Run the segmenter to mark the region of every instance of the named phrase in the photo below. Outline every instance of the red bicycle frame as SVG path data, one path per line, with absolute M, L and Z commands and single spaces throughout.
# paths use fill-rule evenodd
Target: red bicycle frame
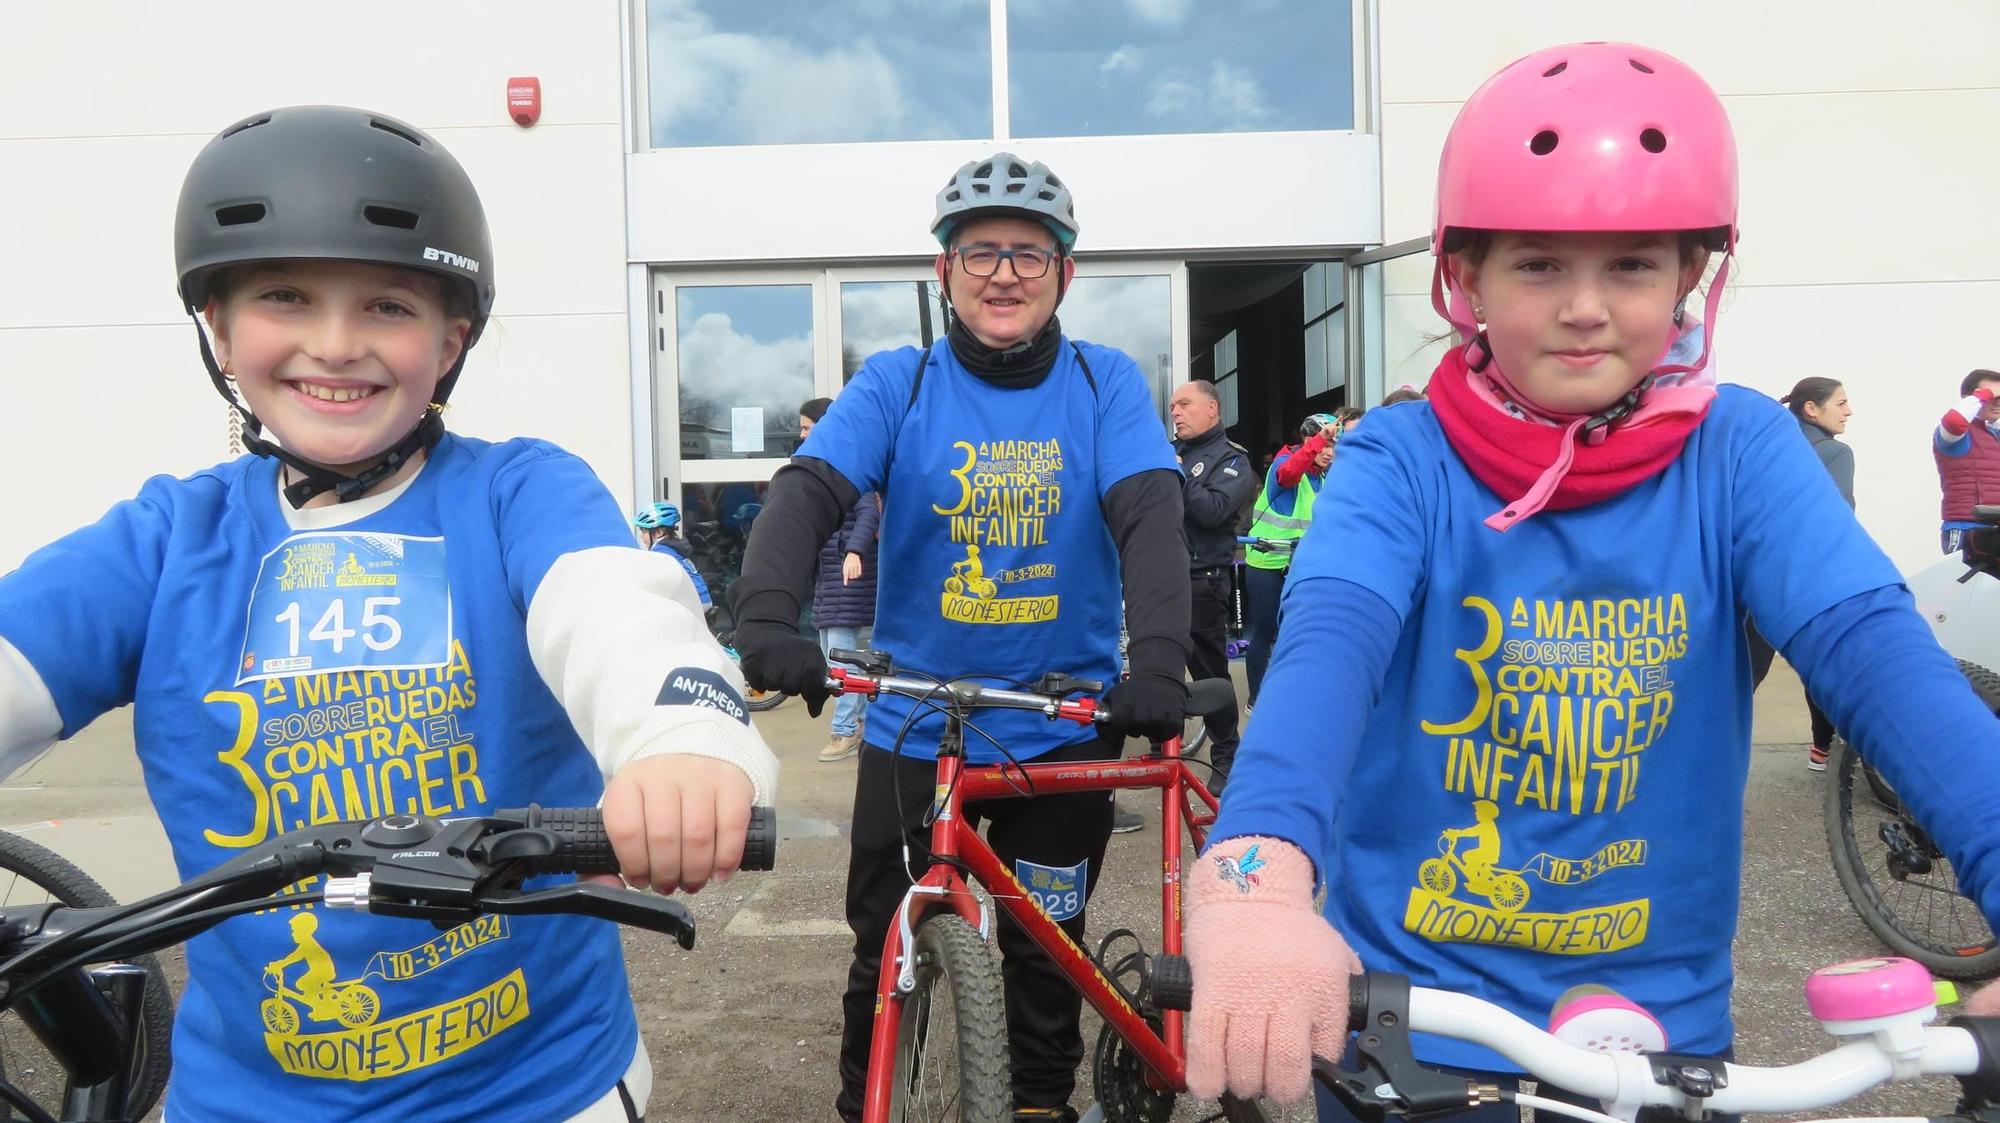
M 962 814 L 965 802 L 1033 795 L 1142 788 L 1162 789 L 1161 863 L 1162 954 L 1181 955 L 1182 827 L 1198 852 L 1216 815 L 1218 800 L 1182 759 L 1180 737 L 1159 743 L 1154 753 L 1140 759 L 1015 765 L 966 765 L 958 717 L 954 715 L 940 744 L 930 844 L 933 862 L 906 894 L 884 940 L 863 1112 L 864 1123 L 887 1123 L 904 998 L 915 988 L 915 962 L 907 953 L 919 925 L 936 909 L 952 910 L 990 939 L 988 909 L 961 873 L 961 865 L 997 906 L 1030 936 L 1148 1068 L 1161 1089 L 1185 1090 L 1184 1013 L 1168 1009 L 1157 1033 L 1133 1007 L 1093 959 L 1048 916 Z M 1054 716 L 1087 725 L 1094 723 L 1095 700 L 1077 699 L 1056 703 Z M 833 669 L 829 676 L 853 693 L 876 694 L 875 684 L 864 675 Z

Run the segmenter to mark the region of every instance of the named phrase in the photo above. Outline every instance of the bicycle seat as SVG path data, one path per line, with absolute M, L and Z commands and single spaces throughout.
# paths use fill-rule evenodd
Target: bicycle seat
M 1190 717 L 1205 717 L 1234 709 L 1236 704 L 1233 683 L 1227 679 L 1217 678 L 1196 681 L 1190 684 L 1186 715 Z

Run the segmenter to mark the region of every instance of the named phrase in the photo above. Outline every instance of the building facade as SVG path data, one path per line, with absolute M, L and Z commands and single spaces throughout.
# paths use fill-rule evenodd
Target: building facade
M 1729 104 L 1743 156 L 1743 251 L 1717 327 L 1720 376 L 1776 394 L 1807 374 L 1842 378 L 1854 399 L 1860 515 L 1906 570 L 1934 561 L 1936 486 L 1926 436 L 1967 368 L 2000 365 L 1982 315 L 2000 294 L 2000 226 L 1985 198 L 2000 164 L 2000 13 L 1984 0 L 1934 0 L 1917 6 L 1692 0 L 1675 6 L 1457 0 L 903 0 L 359 1 L 297 10 L 217 0 L 197 22 L 167 4 L 45 5 L 14 13 L 12 44 L 34 44 L 0 75 L 14 113 L 0 127 L 1 176 L 0 281 L 0 462 L 17 481 L 0 543 L 0 567 L 134 492 L 147 474 L 187 472 L 228 455 L 227 407 L 211 393 L 173 289 L 170 222 L 181 172 L 209 135 L 253 110 L 300 101 L 366 105 L 431 130 L 460 157 L 481 189 L 495 233 L 496 323 L 471 357 L 448 420 L 475 436 L 534 433 L 578 451 L 628 503 L 672 497 L 702 526 L 704 564 L 725 576 L 765 484 L 794 446 L 797 405 L 838 390 L 866 354 L 942 335 L 927 225 L 936 192 L 956 165 L 1002 148 L 1051 165 L 1076 193 L 1081 228 L 1079 279 L 1060 312 L 1068 332 L 1130 352 L 1160 396 L 1187 376 L 1216 379 L 1236 439 L 1271 452 L 1304 414 L 1424 381 L 1437 355 L 1426 246 L 1437 152 L 1457 105 L 1489 72 L 1540 45 L 1587 38 L 1639 40 L 1681 56 L 1708 77 Z M 514 74 L 540 78 L 545 109 L 531 129 L 508 120 L 504 87 Z

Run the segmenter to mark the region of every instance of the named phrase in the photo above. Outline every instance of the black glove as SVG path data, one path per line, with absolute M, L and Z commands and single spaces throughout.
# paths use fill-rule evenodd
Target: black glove
M 817 718 L 830 694 L 826 685 L 827 663 L 817 644 L 801 636 L 796 629 L 780 623 L 753 620 L 742 623 L 735 633 L 734 642 L 746 682 L 753 688 L 796 695 L 804 701 L 810 715 Z
M 1189 693 L 1182 674 L 1186 654 L 1168 640 L 1153 639 L 1134 642 L 1128 654 L 1131 672 L 1104 694 L 1103 703 L 1107 713 L 1105 724 L 1110 731 L 1157 740 L 1179 735 L 1184 729 Z

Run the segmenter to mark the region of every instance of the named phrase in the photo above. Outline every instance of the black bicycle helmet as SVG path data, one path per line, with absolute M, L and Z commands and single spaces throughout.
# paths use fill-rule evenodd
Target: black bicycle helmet
M 175 246 L 178 291 L 187 310 L 196 318 L 202 353 L 217 389 L 246 419 L 246 449 L 279 458 L 308 477 L 286 489 L 295 505 L 329 488 L 345 500 L 359 495 L 443 434 L 435 409 L 374 468 L 352 479 L 310 464 L 255 436 L 261 427 L 235 394 L 215 362 L 200 321 L 217 270 L 249 262 L 288 259 L 328 259 L 374 263 L 436 274 L 462 293 L 471 323 L 460 358 L 439 382 L 432 399 L 439 407 L 448 400 L 468 353 L 489 319 L 495 293 L 490 235 L 478 194 L 461 166 L 438 142 L 414 126 L 367 110 L 332 106 L 293 106 L 259 113 L 227 127 L 199 151 L 185 178 L 176 211 Z

